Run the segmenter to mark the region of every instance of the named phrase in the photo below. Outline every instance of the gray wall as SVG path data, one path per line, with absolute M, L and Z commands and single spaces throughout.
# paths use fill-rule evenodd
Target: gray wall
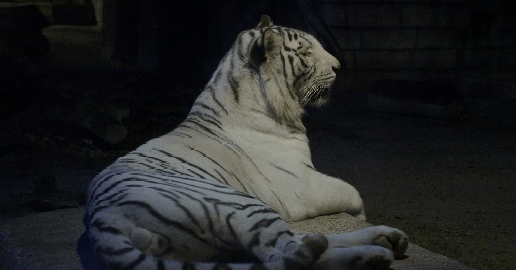
M 337 39 L 345 62 L 345 68 L 353 75 L 359 74 L 368 81 L 378 77 L 405 78 L 423 77 L 431 73 L 446 73 L 502 75 L 513 74 L 516 69 L 516 9 L 512 8 L 514 1 L 435 0 L 318 0 L 318 6 L 321 14 Z M 368 87 L 366 82 L 362 87 Z M 361 86 L 354 85 L 360 90 Z

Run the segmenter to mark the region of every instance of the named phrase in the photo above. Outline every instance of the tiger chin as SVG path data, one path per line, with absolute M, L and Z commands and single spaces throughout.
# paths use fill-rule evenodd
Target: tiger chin
M 403 255 L 408 246 L 408 238 L 401 230 L 383 226 L 376 226 L 353 232 L 325 236 L 320 234 L 304 235 L 291 231 L 285 221 L 295 221 L 322 215 L 345 212 L 365 221 L 363 202 L 357 190 L 344 181 L 317 172 L 312 163 L 305 129 L 301 120 L 305 105 L 319 106 L 327 102 L 329 90 L 336 77 L 335 71 L 340 67 L 338 60 L 325 51 L 315 38 L 302 31 L 273 25 L 269 17 L 263 15 L 259 24 L 256 28 L 241 33 L 230 50 L 221 61 L 213 76 L 197 99 L 185 121 L 169 133 L 148 142 L 117 160 L 98 175 L 89 186 L 84 222 L 98 258 L 105 269 L 346 269 L 388 268 L 395 258 Z

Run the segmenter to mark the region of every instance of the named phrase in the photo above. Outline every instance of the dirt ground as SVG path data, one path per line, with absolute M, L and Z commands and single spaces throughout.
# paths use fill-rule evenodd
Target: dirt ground
M 319 170 L 348 181 L 360 191 L 365 203 L 366 214 L 370 223 L 390 225 L 406 231 L 412 242 L 430 250 L 450 257 L 477 269 L 512 269 L 516 267 L 516 249 L 511 245 L 516 239 L 515 228 L 516 193 L 516 132 L 512 130 L 497 130 L 478 123 L 466 123 L 445 121 L 420 117 L 396 116 L 368 113 L 361 115 L 343 115 L 337 121 L 357 137 L 353 140 L 345 140 L 332 129 L 315 130 L 310 134 L 314 164 Z
M 365 203 L 368 221 L 373 224 L 384 224 L 399 228 L 407 232 L 412 242 L 430 250 L 457 260 L 476 269 L 516 269 L 516 249 L 512 245 L 516 240 L 516 131 L 515 124 L 497 125 L 487 119 L 445 121 L 426 117 L 390 115 L 369 112 L 364 109 L 346 110 L 346 104 L 355 102 L 363 104 L 361 97 L 347 95 L 353 93 L 341 92 L 335 101 L 327 109 L 310 111 L 306 120 L 314 164 L 319 171 L 346 180 L 359 190 Z M 23 109 L 1 111 L 0 124 L 0 218 L 12 218 L 29 212 L 81 206 L 87 185 L 94 176 L 115 158 L 151 138 L 170 130 L 177 122 L 177 118 L 155 114 L 148 119 L 130 118 L 123 123 L 128 126 L 130 137 L 121 145 L 113 148 L 98 144 L 79 130 L 69 127 L 57 128 L 53 125 L 32 119 L 23 122 Z M 70 79 L 62 82 L 64 72 L 62 68 L 59 75 L 32 77 L 32 82 L 22 76 L 16 86 L 32 87 L 41 84 L 52 88 L 66 82 L 67 88 L 84 87 Z M 111 81 L 98 82 L 95 87 L 119 87 L 120 77 L 118 73 Z M 82 80 L 74 80 L 79 84 L 95 79 L 95 74 L 89 74 L 79 69 Z

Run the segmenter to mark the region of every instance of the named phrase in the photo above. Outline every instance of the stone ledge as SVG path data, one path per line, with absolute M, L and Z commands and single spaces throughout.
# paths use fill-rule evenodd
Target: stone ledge
M 83 269 L 87 270 L 100 269 L 100 265 L 94 255 L 84 234 L 84 228 L 82 222 L 83 208 L 75 208 L 58 211 L 32 214 L 19 218 L 3 221 L 0 225 L 0 270 L 17 269 L 21 270 L 28 269 L 32 270 L 65 269 Z M 472 269 L 446 257 L 432 252 L 410 243 L 406 259 L 396 261 L 390 269 L 409 269 L 413 270 L 426 269 L 438 269 L 461 270 Z M 292 229 L 301 232 L 323 233 L 327 234 L 351 231 L 370 226 L 367 222 L 357 220 L 346 214 L 336 214 L 303 221 L 290 223 Z

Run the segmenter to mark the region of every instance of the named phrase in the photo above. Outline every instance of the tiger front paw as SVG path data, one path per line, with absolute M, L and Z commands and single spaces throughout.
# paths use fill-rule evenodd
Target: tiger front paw
M 370 269 L 388 269 L 394 260 L 393 253 L 388 249 L 379 246 L 365 245 L 363 246 L 356 246 L 348 248 L 329 248 L 314 265 L 316 270 L 331 269 L 351 269 L 355 270 Z
M 373 240 L 373 244 L 379 246 L 392 250 L 393 254 L 396 259 L 402 258 L 406 251 L 408 247 L 408 238 L 406 234 L 402 231 L 398 229 L 385 226 L 377 226 L 373 227 L 377 230 L 376 234 L 376 238 Z

